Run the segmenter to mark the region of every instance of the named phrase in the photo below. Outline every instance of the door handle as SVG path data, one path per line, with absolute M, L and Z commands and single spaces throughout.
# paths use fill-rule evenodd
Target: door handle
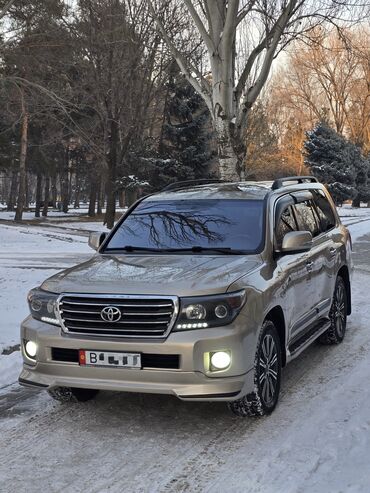
M 332 248 L 329 248 L 329 252 L 332 257 L 335 257 L 337 252 L 337 251 L 334 247 L 330 247 Z
M 314 263 L 312 262 L 314 261 L 307 261 L 306 264 L 306 268 L 309 272 L 313 270 Z

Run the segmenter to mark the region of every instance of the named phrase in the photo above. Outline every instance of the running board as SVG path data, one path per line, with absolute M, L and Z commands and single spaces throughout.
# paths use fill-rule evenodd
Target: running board
M 293 340 L 288 347 L 288 351 L 290 359 L 296 357 L 312 343 L 316 339 L 327 330 L 329 329 L 331 324 L 330 320 L 326 319 L 322 319 L 318 321 L 301 336 L 297 339 Z

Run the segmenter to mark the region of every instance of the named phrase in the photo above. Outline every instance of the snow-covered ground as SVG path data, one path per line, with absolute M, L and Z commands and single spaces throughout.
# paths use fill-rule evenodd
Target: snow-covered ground
M 8 385 L 0 391 L 0 491 L 12 493 L 47 491 L 52 492 L 179 492 L 350 493 L 367 493 L 370 489 L 370 384 L 370 316 L 369 299 L 370 277 L 370 209 L 343 207 L 340 212 L 344 222 L 349 225 L 354 242 L 356 269 L 353 285 L 353 314 L 349 320 L 348 332 L 342 345 L 333 347 L 313 346 L 284 369 L 281 401 L 271 417 L 254 420 L 231 417 L 222 403 L 198 403 L 182 402 L 167 396 L 103 392 L 90 403 L 62 406 L 51 401 L 45 393 L 19 388 L 15 383 L 20 366 L 19 351 L 0 356 L 0 386 Z M 28 311 L 25 299 L 28 290 L 56 271 L 85 259 L 92 253 L 87 246 L 86 229 L 100 229 L 101 225 L 78 221 L 66 221 L 62 218 L 52 225 L 22 226 L 0 224 L 0 351 L 18 343 L 19 323 Z
M 92 253 L 87 244 L 87 237 L 53 230 L 49 228 L 32 226 L 17 226 L 0 224 L 0 304 L 1 308 L 0 325 L 0 387 L 15 381 L 19 372 L 20 362 L 20 356 L 19 352 L 8 355 L 2 355 L 3 350 L 19 344 L 19 328 L 20 322 L 28 313 L 26 298 L 27 292 L 33 287 L 37 286 L 47 277 L 64 268 L 69 267 L 89 257 Z

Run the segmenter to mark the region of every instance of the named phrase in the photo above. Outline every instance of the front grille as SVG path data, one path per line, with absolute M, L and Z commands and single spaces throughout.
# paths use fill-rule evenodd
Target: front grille
M 145 368 L 172 369 L 179 369 L 180 365 L 180 355 L 164 354 L 156 354 L 142 353 L 141 356 L 142 367 Z M 54 361 L 65 362 L 70 362 L 79 363 L 79 353 L 77 349 L 61 348 L 51 348 L 52 358 Z
M 59 304 L 59 311 L 65 331 L 73 334 L 102 336 L 148 338 L 163 338 L 169 333 L 176 318 L 178 302 L 176 297 L 162 297 L 119 295 L 62 295 Z M 101 310 L 113 308 L 113 320 L 109 321 Z M 119 309 L 120 316 L 116 314 Z

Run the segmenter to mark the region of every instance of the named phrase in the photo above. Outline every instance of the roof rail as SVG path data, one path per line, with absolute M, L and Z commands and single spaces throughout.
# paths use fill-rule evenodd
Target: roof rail
M 168 185 L 162 189 L 161 188 L 161 192 L 164 191 L 173 191 L 193 186 L 206 184 L 219 183 L 230 183 L 226 181 L 219 179 L 193 179 L 195 180 L 178 181 L 180 182 L 173 183 Z
M 319 182 L 317 178 L 313 176 L 289 176 L 291 177 L 286 177 L 277 179 L 272 183 L 271 189 L 274 190 L 284 187 L 285 182 L 296 182 L 297 184 L 301 184 L 306 182 L 310 183 L 314 183 Z

